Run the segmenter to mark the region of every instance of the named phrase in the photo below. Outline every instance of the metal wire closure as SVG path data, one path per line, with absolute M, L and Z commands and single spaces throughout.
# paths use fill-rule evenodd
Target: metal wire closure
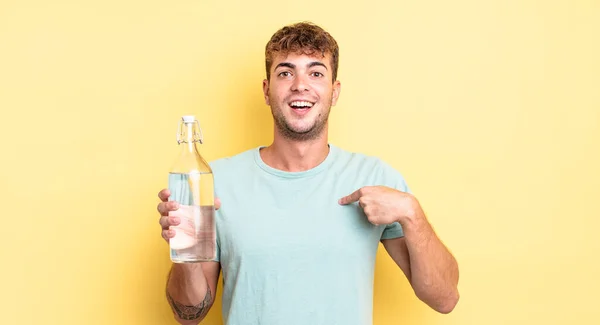
M 197 125 L 197 129 L 199 133 L 195 132 L 192 136 L 192 141 L 199 141 L 200 144 L 203 144 L 203 135 L 198 120 L 193 121 Z M 181 125 L 186 123 L 182 120 L 179 124 L 178 126 L 177 137 L 177 143 L 180 144 L 183 142 L 180 135 L 181 135 Z

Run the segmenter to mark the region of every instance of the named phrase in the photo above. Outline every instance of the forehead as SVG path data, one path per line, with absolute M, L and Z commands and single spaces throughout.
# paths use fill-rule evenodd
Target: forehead
M 330 70 L 331 58 L 331 54 L 327 53 L 326 52 L 324 56 L 319 53 L 317 53 L 310 55 L 303 53 L 289 53 L 285 54 L 279 54 L 273 58 L 272 67 L 274 70 L 278 64 L 285 62 L 290 63 L 298 67 L 304 67 L 308 65 L 313 62 L 319 62 L 325 65 Z

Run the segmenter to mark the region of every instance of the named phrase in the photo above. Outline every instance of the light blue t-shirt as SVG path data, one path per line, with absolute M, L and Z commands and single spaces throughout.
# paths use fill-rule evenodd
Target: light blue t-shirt
M 215 194 L 223 203 L 216 215 L 218 254 L 217 259 L 221 264 L 223 275 L 222 311 L 225 325 L 261 324 L 266 325 L 372 325 L 373 288 L 375 259 L 380 240 L 404 236 L 399 223 L 377 226 L 371 225 L 357 203 L 344 206 L 337 203 L 339 199 L 364 186 L 382 185 L 408 192 L 407 184 L 399 173 L 378 158 L 348 152 L 330 144 L 330 152 L 323 162 L 311 170 L 300 172 L 286 172 L 272 168 L 262 161 L 258 147 L 229 158 L 220 159 L 211 163 L 215 179 Z

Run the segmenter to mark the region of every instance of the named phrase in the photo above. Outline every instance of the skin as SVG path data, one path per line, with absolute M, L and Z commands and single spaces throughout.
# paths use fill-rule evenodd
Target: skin
M 274 120 L 274 142 L 260 151 L 261 157 L 266 164 L 277 169 L 291 172 L 304 171 L 315 167 L 325 160 L 329 152 L 328 139 L 328 119 L 331 108 L 336 105 L 341 91 L 341 82 L 332 80 L 331 57 L 329 53 L 316 56 L 290 53 L 274 58 L 269 79 L 265 79 L 262 84 L 265 103 L 270 107 Z M 413 195 L 383 186 L 369 186 L 360 188 L 344 197 L 332 199 L 343 205 L 358 202 L 364 211 L 368 221 L 375 225 L 388 224 L 400 222 L 406 235 L 401 238 L 382 240 L 383 245 L 390 256 L 404 273 L 418 298 L 435 310 L 441 313 L 451 313 L 459 299 L 458 286 L 458 266 L 456 260 L 435 233 L 417 199 Z M 191 308 L 200 316 L 191 321 L 182 320 L 176 312 L 174 317 L 182 324 L 196 324 L 203 318 L 214 301 L 220 268 L 220 264 L 216 262 L 207 262 L 192 264 L 173 264 L 166 290 L 171 293 L 174 302 Z M 177 210 L 177 203 L 168 201 L 169 192 L 165 189 L 158 194 L 162 202 L 157 206 L 160 213 L 161 235 L 167 241 L 175 234 L 169 227 L 178 225 L 180 221 L 177 217 L 169 217 L 169 213 Z M 311 102 L 312 106 L 309 110 L 295 110 L 290 104 L 295 101 Z M 217 198 L 216 207 L 220 207 L 221 203 Z
M 277 169 L 293 172 L 311 169 L 323 161 L 329 153 L 329 148 L 327 143 L 328 125 L 328 118 L 331 107 L 336 105 L 341 89 L 340 81 L 332 81 L 332 74 L 329 54 L 324 57 L 313 57 L 291 53 L 276 57 L 273 61 L 270 80 L 264 79 L 263 84 L 263 90 L 265 102 L 270 107 L 275 123 L 273 144 L 261 150 L 261 156 L 265 163 Z M 304 114 L 300 114 L 290 107 L 290 102 L 301 99 L 314 103 L 308 112 Z

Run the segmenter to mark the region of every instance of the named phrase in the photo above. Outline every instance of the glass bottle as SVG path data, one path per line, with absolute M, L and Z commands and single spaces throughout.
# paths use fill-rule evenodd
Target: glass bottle
M 171 260 L 176 263 L 191 263 L 215 260 L 216 256 L 216 233 L 214 199 L 214 180 L 212 171 L 209 165 L 200 154 L 198 148 L 203 142 L 202 134 L 199 123 L 194 116 L 183 116 L 179 124 L 177 142 L 180 147 L 180 154 L 169 174 L 168 187 L 170 191 L 169 201 L 176 201 L 180 204 L 178 210 L 169 212 L 169 216 L 176 216 L 180 218 L 180 225 L 171 227 L 176 233 L 174 237 L 169 240 Z

